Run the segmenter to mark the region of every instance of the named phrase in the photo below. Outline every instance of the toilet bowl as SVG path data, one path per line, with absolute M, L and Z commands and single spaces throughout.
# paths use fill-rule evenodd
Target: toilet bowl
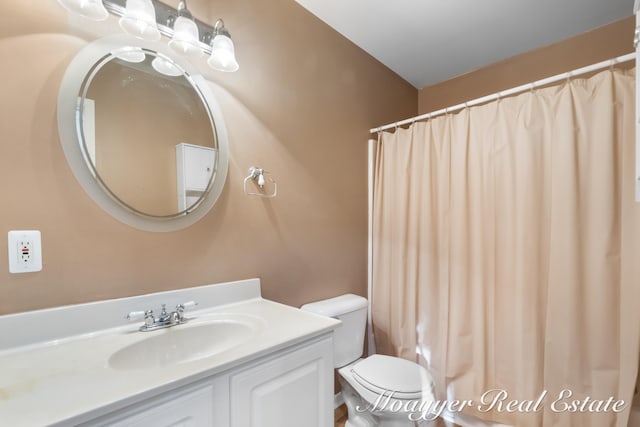
M 396 357 L 380 355 L 373 355 L 362 359 L 366 319 L 367 299 L 354 295 L 348 294 L 333 298 L 304 305 L 301 309 L 341 320 L 342 324 L 334 331 L 334 362 L 342 389 L 342 395 L 348 410 L 348 420 L 345 427 L 413 427 L 418 425 L 422 427 L 432 425 L 433 421 L 429 413 L 431 403 L 435 401 L 432 377 L 425 368 L 413 362 Z
M 421 426 L 431 425 L 433 420 L 429 413 L 430 403 L 434 401 L 433 384 L 432 378 L 426 369 L 415 363 L 400 358 L 380 355 L 373 355 L 367 358 L 359 360 L 338 370 L 343 396 L 347 405 L 349 416 L 349 427 L 371 427 L 375 426 L 398 427 L 413 427 L 421 420 Z

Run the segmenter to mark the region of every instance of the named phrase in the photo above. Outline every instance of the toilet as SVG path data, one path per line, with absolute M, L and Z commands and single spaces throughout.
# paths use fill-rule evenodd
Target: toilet
M 342 394 L 348 410 L 348 420 L 345 427 L 421 427 L 434 425 L 432 418 L 424 410 L 429 410 L 429 403 L 435 401 L 432 377 L 425 368 L 413 362 L 396 357 L 377 355 L 362 358 L 367 312 L 367 299 L 351 294 L 341 296 L 307 304 L 301 307 L 302 310 L 339 319 L 343 323 L 334 331 L 334 363 L 342 389 Z

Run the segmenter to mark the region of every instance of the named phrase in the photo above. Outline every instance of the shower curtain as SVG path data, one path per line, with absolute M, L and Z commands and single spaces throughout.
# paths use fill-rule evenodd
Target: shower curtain
M 635 70 L 611 70 L 583 79 L 576 79 L 446 115 L 379 135 L 374 176 L 373 239 L 373 326 L 378 352 L 418 361 L 430 369 L 438 398 L 445 402 L 471 400 L 464 413 L 515 426 L 625 426 L 638 368 L 640 318 L 640 205 L 634 202 L 634 127 Z

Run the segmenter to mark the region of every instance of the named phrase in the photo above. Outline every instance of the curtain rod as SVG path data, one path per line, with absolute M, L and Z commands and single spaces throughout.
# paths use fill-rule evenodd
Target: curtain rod
M 615 66 L 617 64 L 626 62 L 636 59 L 636 53 L 632 53 L 575 70 L 512 88 L 466 102 L 432 112 L 379 127 L 370 129 L 370 133 L 377 133 L 389 129 L 409 124 L 441 115 L 457 111 L 472 106 L 492 101 L 547 85 L 579 75 L 585 74 L 602 69 Z

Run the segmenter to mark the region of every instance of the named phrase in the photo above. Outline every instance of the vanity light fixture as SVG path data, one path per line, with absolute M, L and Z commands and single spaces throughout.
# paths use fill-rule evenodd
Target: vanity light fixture
M 170 48 L 179 53 L 189 56 L 199 56 L 202 52 L 199 45 L 199 31 L 191 13 L 187 8 L 186 0 L 180 0 L 177 11 L 178 16 L 173 24 L 173 35 L 168 44 Z
M 151 63 L 152 67 L 158 72 L 164 75 L 172 77 L 177 77 L 183 75 L 183 71 L 170 60 L 168 60 L 158 55 Z
M 169 45 L 174 51 L 187 56 L 197 56 L 203 53 L 210 56 L 207 61 L 209 66 L 220 71 L 233 72 L 238 70 L 239 66 L 235 56 L 235 48 L 229 32 L 225 27 L 222 20 L 218 19 L 213 27 L 212 26 L 194 18 L 188 9 L 186 0 L 180 0 L 177 9 L 167 5 L 157 0 L 57 0 L 61 5 L 72 12 L 93 20 L 102 20 L 107 19 L 109 13 L 120 17 L 120 26 L 127 33 L 139 38 L 147 40 L 159 40 L 162 34 L 169 39 Z M 135 58 L 131 58 L 131 62 L 135 62 Z
M 121 48 L 114 51 L 114 54 L 117 58 L 130 63 L 138 63 L 143 62 L 146 58 L 146 54 L 139 49 L 130 46 L 126 46 Z
M 119 24 L 123 31 L 133 36 L 144 40 L 155 41 L 160 40 L 161 36 L 157 26 L 155 8 L 150 0 L 126 0 L 125 14 L 119 19 Z
M 230 72 L 234 72 L 239 69 L 239 65 L 236 60 L 235 55 L 235 50 L 233 42 L 230 37 L 230 34 L 224 26 L 222 19 L 218 19 L 214 28 L 212 44 L 212 52 L 207 62 L 211 67 L 220 71 Z
M 66 9 L 74 13 L 89 19 L 97 21 L 107 20 L 108 16 L 108 12 L 103 4 L 102 0 L 58 0 L 59 3 Z

